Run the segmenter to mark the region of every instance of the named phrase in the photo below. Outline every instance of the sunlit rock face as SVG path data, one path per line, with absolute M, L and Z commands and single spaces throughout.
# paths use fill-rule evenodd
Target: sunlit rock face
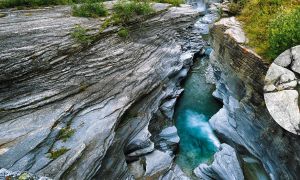
M 265 78 L 264 95 L 265 102 L 268 109 L 271 115 L 276 122 L 282 127 L 286 130 L 292 133 L 300 135 L 300 123 L 299 100 L 299 85 L 298 87 L 299 80 L 300 52 L 300 46 L 297 46 L 287 50 L 277 57 L 271 65 L 267 73 Z
M 211 55 L 210 61 L 214 69 L 217 89 L 214 94 L 218 99 L 222 99 L 224 106 L 217 114 L 210 119 L 210 124 L 217 133 L 218 137 L 221 137 L 223 141 L 227 142 L 240 152 L 249 152 L 259 159 L 260 159 L 269 175 L 272 179 L 297 179 L 300 168 L 300 151 L 291 150 L 300 148 L 299 137 L 285 130 L 275 122 L 267 109 L 264 100 L 264 84 L 269 64 L 244 45 L 247 41 L 241 28 L 241 24 L 234 18 L 225 18 L 215 24 L 211 31 L 211 44 L 214 50 Z M 288 79 L 294 77 L 284 77 Z
M 149 139 L 151 135 L 148 130 L 148 125 L 154 114 L 161 112 L 160 107 L 166 100 L 177 98 L 182 91 L 179 82 L 184 76 L 191 65 L 191 58 L 184 58 L 183 53 L 193 53 L 201 47 L 202 42 L 198 35 L 190 36 L 190 27 L 200 15 L 197 11 L 186 5 L 182 7 L 172 7 L 168 5 L 154 4 L 158 14 L 142 22 L 133 22 L 129 28 L 131 37 L 125 40 L 117 36 L 118 26 L 108 27 L 101 35 L 98 32 L 105 20 L 71 17 L 69 7 L 59 7 L 40 9 L 5 12 L 6 16 L 0 19 L 0 130 L 0 166 L 12 171 L 28 171 L 39 176 L 46 176 L 56 179 L 88 179 L 92 178 L 109 179 L 123 179 L 132 177 L 127 163 L 139 160 L 140 156 L 147 154 L 146 158 L 157 157 L 149 154 L 157 152 Z M 86 47 L 75 42 L 70 35 L 76 24 L 81 24 L 91 35 L 96 37 L 95 41 Z M 171 168 L 171 173 L 180 172 L 176 167 L 168 165 L 163 165 L 157 170 L 164 172 Z M 155 168 L 147 166 L 145 176 L 153 176 Z M 168 154 L 164 160 L 174 158 Z M 188 45 L 194 41 L 193 49 Z

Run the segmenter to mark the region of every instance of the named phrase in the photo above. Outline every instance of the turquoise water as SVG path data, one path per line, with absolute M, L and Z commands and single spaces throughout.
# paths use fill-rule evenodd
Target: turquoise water
M 191 71 L 184 84 L 184 88 L 185 90 L 178 102 L 175 111 L 175 115 L 176 125 L 180 139 L 179 152 L 176 161 L 177 163 L 186 173 L 191 174 L 194 168 L 196 168 L 201 163 L 209 161 L 217 150 L 220 143 L 214 134 L 208 122 L 211 116 L 215 114 L 221 107 L 221 104 L 211 95 L 214 89 L 214 85 L 206 83 L 205 74 L 205 70 L 208 64 L 208 58 L 204 58 L 200 59 L 197 59 Z

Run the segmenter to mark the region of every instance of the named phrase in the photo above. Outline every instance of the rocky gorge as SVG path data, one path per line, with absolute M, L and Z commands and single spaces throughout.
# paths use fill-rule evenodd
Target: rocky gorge
M 117 34 L 120 27 L 110 26 L 100 33 L 98 31 L 106 21 L 102 19 L 79 18 L 70 16 L 70 7 L 62 6 L 29 10 L 0 10 L 5 16 L 0 18 L 0 130 L 0 172 L 7 177 L 29 176 L 39 179 L 186 179 L 194 178 L 205 179 L 247 179 L 246 169 L 243 162 L 250 155 L 262 164 L 270 179 L 297 179 L 300 171 L 300 146 L 297 136 L 287 132 L 274 122 L 269 114 L 263 99 L 264 78 L 269 64 L 245 46 L 247 39 L 239 23 L 234 17 L 222 18 L 211 27 L 210 34 L 210 44 L 212 51 L 207 52 L 204 47 L 208 46 L 208 42 L 203 39 L 203 35 L 208 33 L 208 26 L 218 19 L 220 4 L 212 4 L 206 12 L 209 16 L 200 17 L 202 13 L 188 5 L 173 7 L 166 4 L 154 3 L 155 14 L 146 18 L 136 19 L 129 26 L 130 34 L 128 39 L 122 39 Z M 208 121 L 221 143 L 211 162 L 201 163 L 194 171 L 195 177 L 189 177 L 175 161 L 180 141 L 174 121 L 177 100 L 183 92 L 182 83 L 187 76 L 197 56 L 206 54 L 210 55 L 205 78 L 217 87 L 213 94 L 224 106 Z M 96 37 L 90 45 L 84 45 L 77 42 L 71 37 L 72 31 L 78 23 L 86 29 L 90 35 Z M 113 2 L 106 2 L 107 7 L 111 7 Z

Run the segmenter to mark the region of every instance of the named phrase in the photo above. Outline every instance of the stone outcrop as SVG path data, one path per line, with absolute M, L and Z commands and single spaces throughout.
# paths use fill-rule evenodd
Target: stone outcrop
M 235 150 L 230 146 L 226 144 L 221 144 L 219 148 L 219 151 L 215 153 L 214 158 L 214 160 L 211 165 L 204 164 L 200 164 L 194 171 L 194 174 L 198 177 L 202 179 L 209 180 L 219 179 L 226 180 L 242 180 L 244 179 L 243 172 L 240 166 Z
M 213 67 L 215 76 L 217 89 L 213 94 L 219 99 L 221 99 L 224 105 L 220 111 L 210 119 L 210 124 L 220 138 L 240 152 L 249 152 L 256 157 L 260 159 L 269 175 L 273 179 L 297 179 L 300 171 L 300 154 L 298 150 L 300 148 L 299 137 L 283 129 L 273 120 L 266 107 L 263 96 L 264 82 L 265 76 L 270 65 L 248 48 L 246 46 L 247 38 L 242 30 L 241 25 L 234 17 L 231 18 L 225 18 L 216 23 L 211 30 L 211 45 L 214 50 L 211 55 L 210 60 Z
M 300 134 L 300 115 L 298 102 L 299 96 L 298 89 L 300 88 L 296 86 L 298 86 L 299 80 L 296 78 L 299 77 L 299 72 L 300 57 L 300 45 L 284 51 L 281 55 L 276 58 L 269 68 L 265 78 L 264 97 L 267 107 L 271 115 L 278 124 L 285 129 L 295 134 Z
M 172 117 L 172 102 L 165 104 L 170 99 L 176 99 L 182 91 L 179 81 L 183 79 L 192 63 L 192 56 L 185 56 L 200 49 L 202 41 L 197 34 L 190 34 L 191 27 L 200 14 L 189 6 L 171 7 L 160 4 L 153 4 L 158 13 L 141 22 L 132 22 L 129 28 L 129 38 L 125 40 L 117 36 L 118 26 L 111 26 L 98 33 L 105 19 L 92 19 L 71 17 L 69 7 L 57 7 L 29 10 L 3 10 L 5 17 L 0 18 L 0 130 L 0 166 L 12 171 L 26 171 L 41 176 L 45 176 L 56 179 L 88 179 L 92 178 L 111 179 L 133 178 L 128 168 L 128 164 L 141 161 L 145 158 L 146 171 L 152 177 L 156 172 L 146 160 L 159 151 L 153 148 L 148 129 L 149 122 L 157 113 L 166 118 Z M 77 43 L 71 36 L 72 30 L 78 24 L 87 29 L 87 33 L 95 39 L 88 46 Z M 169 176 L 174 176 L 175 169 L 168 165 L 163 164 L 159 170 L 171 169 Z M 172 159 L 171 155 L 163 160 Z M 189 45 L 193 41 L 193 50 Z

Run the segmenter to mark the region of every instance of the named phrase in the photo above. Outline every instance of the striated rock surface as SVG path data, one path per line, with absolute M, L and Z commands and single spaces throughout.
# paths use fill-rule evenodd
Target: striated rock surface
M 200 178 L 202 179 L 209 180 L 219 179 L 226 180 L 242 180 L 244 179 L 243 172 L 240 166 L 235 150 L 230 146 L 226 144 L 221 144 L 218 152 L 216 152 L 214 156 L 214 160 L 211 165 L 204 164 L 200 164 L 194 171 L 195 175 Z
M 186 58 L 183 53 L 193 53 L 200 49 L 202 41 L 197 35 L 190 37 L 190 27 L 195 21 L 199 14 L 189 6 L 175 7 L 164 6 L 157 4 L 153 6 L 161 12 L 142 22 L 133 22 L 129 28 L 130 38 L 125 40 L 118 37 L 117 33 L 118 27 L 109 27 L 101 33 L 97 32 L 105 20 L 71 17 L 69 7 L 59 7 L 29 10 L 5 10 L 6 17 L 0 18 L 0 130 L 0 166 L 12 171 L 26 171 L 41 176 L 45 176 L 56 179 L 88 179 L 92 178 L 107 179 L 120 179 L 133 178 L 126 163 L 139 161 L 141 155 L 156 152 L 149 138 L 148 123 L 158 112 L 165 112 L 168 117 L 172 115 L 172 103 L 162 105 L 165 99 L 174 99 L 182 92 L 179 82 L 185 75 L 192 62 L 190 57 Z M 71 33 L 76 24 L 83 26 L 95 39 L 90 45 L 84 46 L 77 43 L 71 37 Z M 199 43 L 193 43 L 193 49 L 189 48 L 191 41 Z
M 260 159 L 269 175 L 273 179 L 297 179 L 300 171 L 300 146 L 299 137 L 283 129 L 273 120 L 266 107 L 263 96 L 264 88 L 264 81 L 268 68 L 268 63 L 264 62 L 259 56 L 245 46 L 246 39 L 239 22 L 234 18 L 225 18 L 215 24 L 211 31 L 211 44 L 214 50 L 211 55 L 210 60 L 214 70 L 217 90 L 212 94 L 222 100 L 224 105 L 220 111 L 210 119 L 210 124 L 222 140 L 229 144 L 240 152 L 249 152 L 256 157 Z M 293 77 L 286 76 L 282 80 L 288 79 Z M 271 90 L 277 87 L 270 87 Z

